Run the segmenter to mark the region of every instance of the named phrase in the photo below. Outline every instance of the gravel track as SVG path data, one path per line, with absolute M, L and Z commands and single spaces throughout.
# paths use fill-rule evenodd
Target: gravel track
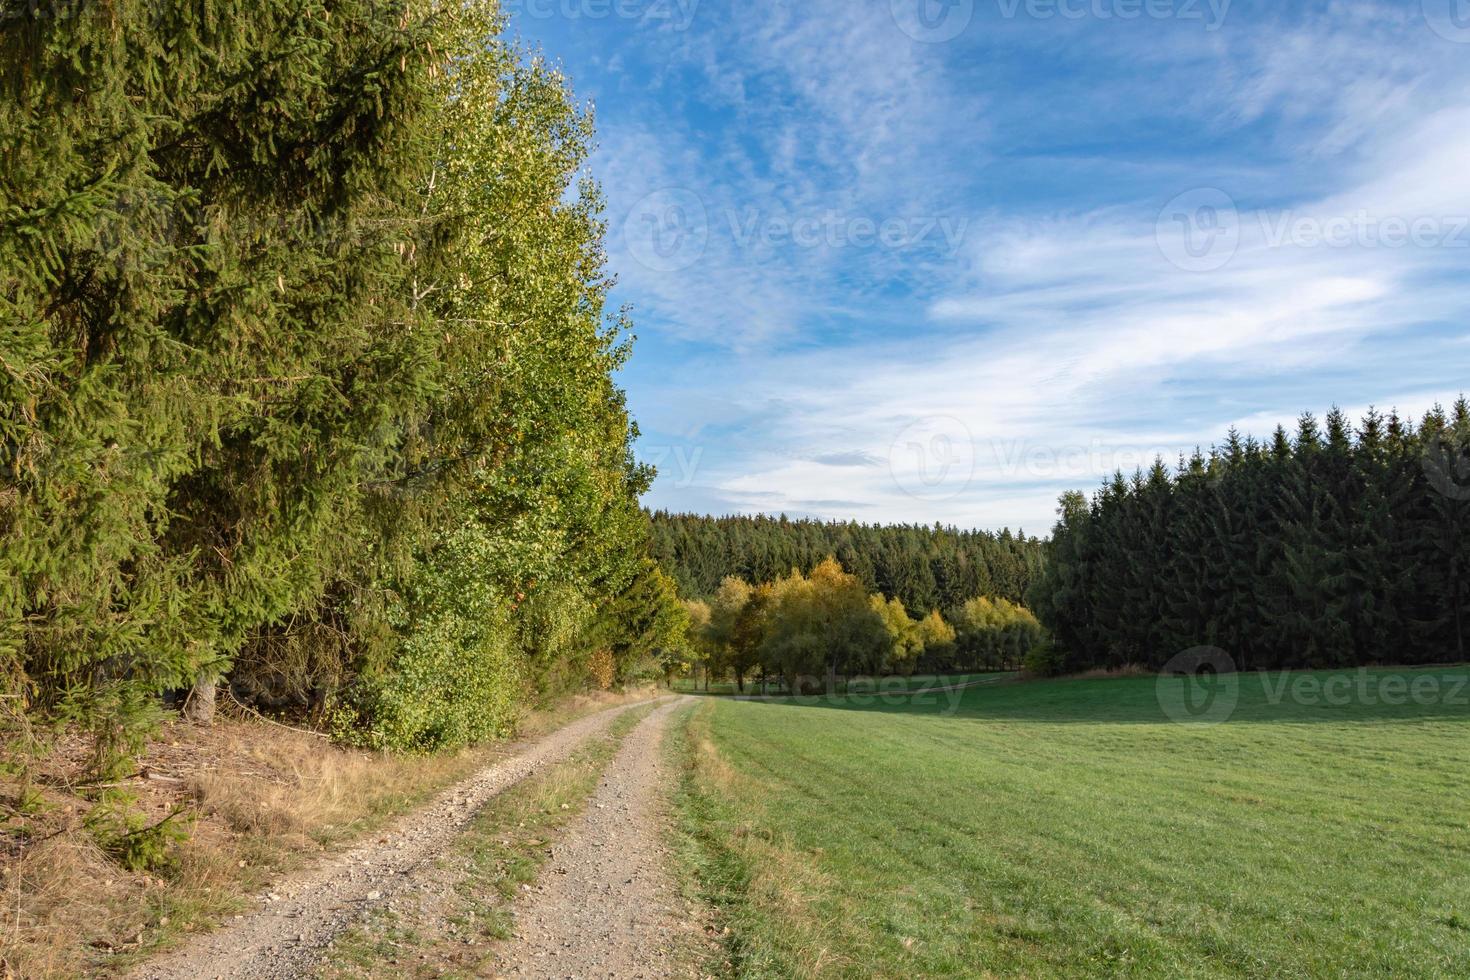
M 434 802 L 405 816 L 363 844 L 280 883 L 261 897 L 261 908 L 197 938 L 176 951 L 143 964 L 127 975 L 134 980 L 274 980 L 312 975 L 335 936 L 360 920 L 371 907 L 385 902 L 411 885 L 416 872 L 428 867 L 489 799 L 540 769 L 566 759 L 587 737 L 605 730 L 617 715 L 641 705 L 637 703 L 607 709 L 572 723 L 525 746 L 519 753 L 492 765 L 440 795 Z M 658 711 L 664 718 L 672 704 Z
M 700 976 L 695 961 L 703 938 L 704 917 L 682 897 L 669 873 L 669 854 L 665 839 L 669 791 L 675 770 L 660 748 L 673 713 L 693 699 L 687 697 L 657 708 L 630 732 L 607 767 L 585 812 L 556 844 L 527 905 L 516 909 L 516 938 L 501 946 L 496 967 L 499 976 L 523 978 L 660 978 Z

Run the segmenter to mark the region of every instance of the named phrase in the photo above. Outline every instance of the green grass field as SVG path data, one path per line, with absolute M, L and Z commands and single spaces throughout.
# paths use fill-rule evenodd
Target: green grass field
M 695 710 L 676 747 L 687 765 L 680 803 L 689 870 L 730 926 L 730 973 L 749 976 L 1470 976 L 1470 691 L 1465 670 L 1332 675 L 1240 675 L 1238 707 L 1224 725 L 1171 723 L 1151 678 L 1006 683 L 967 690 L 951 715 L 947 703 L 854 705 L 851 701 L 749 702 L 713 699 Z M 1164 681 L 1168 701 L 1186 681 Z

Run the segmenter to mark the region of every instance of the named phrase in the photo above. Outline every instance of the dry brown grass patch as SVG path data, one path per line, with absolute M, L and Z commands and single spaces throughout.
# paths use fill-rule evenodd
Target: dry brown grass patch
M 536 737 L 561 727 L 581 717 L 609 708 L 670 695 L 670 691 L 652 686 L 648 686 L 618 691 L 595 691 L 573 695 L 551 708 L 529 713 L 518 726 L 522 737 Z
M 0 775 L 0 979 L 106 975 L 121 970 L 146 954 L 241 909 L 247 897 L 322 851 L 360 837 L 511 751 L 505 743 L 430 756 L 380 754 L 338 747 L 312 734 L 253 719 L 222 719 L 209 729 L 174 720 L 166 721 L 130 776 L 110 788 L 136 796 L 136 809 L 150 825 L 181 806 L 187 807 L 187 838 L 171 848 L 169 867 L 154 873 L 129 873 L 101 851 L 82 822 L 99 793 L 78 783 L 86 762 L 89 744 L 80 737 L 64 738 L 33 774 L 31 801 L 22 805 L 22 787 Z M 650 698 L 656 691 L 582 694 L 524 719 L 523 736 L 536 736 L 604 708 Z

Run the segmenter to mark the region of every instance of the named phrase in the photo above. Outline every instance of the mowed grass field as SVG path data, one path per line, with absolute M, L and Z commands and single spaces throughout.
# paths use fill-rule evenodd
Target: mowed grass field
M 1334 675 L 1239 675 L 1238 707 L 1223 725 L 1177 724 L 1165 714 L 1154 677 L 1000 684 L 965 691 L 953 711 L 945 698 L 921 705 L 848 701 L 742 702 L 712 698 L 693 711 L 674 748 L 686 765 L 679 805 L 688 871 L 730 928 L 728 973 L 739 976 L 1470 977 L 1470 690 L 1465 669 Z M 1164 680 L 1167 701 L 1185 682 Z

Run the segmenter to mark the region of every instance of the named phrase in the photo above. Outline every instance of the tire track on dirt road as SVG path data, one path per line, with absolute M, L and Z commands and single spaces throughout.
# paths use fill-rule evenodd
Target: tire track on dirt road
M 304 872 L 281 881 L 262 897 L 262 907 L 188 943 L 184 947 L 140 965 L 127 975 L 132 980 L 279 980 L 312 975 L 333 939 L 370 910 L 411 885 L 414 876 L 462 832 L 478 810 L 492 797 L 537 771 L 568 758 L 588 737 L 605 730 L 617 715 L 650 703 L 643 702 L 614 707 L 578 720 L 525 746 L 521 751 L 490 766 L 441 794 L 434 802 L 398 819 L 391 827 L 345 853 L 330 857 Z
M 625 738 L 584 813 L 554 847 L 539 882 L 530 892 L 530 903 L 515 910 L 516 936 L 497 949 L 496 976 L 524 978 L 661 978 L 697 976 L 704 917 L 680 893 L 671 874 L 666 832 L 670 791 L 675 777 L 674 765 L 660 748 L 673 714 L 694 700 L 686 697 L 657 708 Z

